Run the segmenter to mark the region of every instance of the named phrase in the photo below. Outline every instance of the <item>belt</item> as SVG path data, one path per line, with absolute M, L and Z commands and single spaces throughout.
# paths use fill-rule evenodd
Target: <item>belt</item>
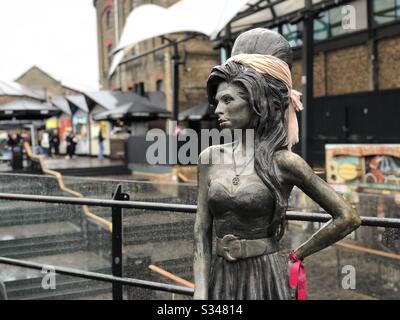
M 279 251 L 279 243 L 276 238 L 267 238 L 250 240 L 246 240 L 240 239 L 233 235 L 227 235 L 222 238 L 217 238 L 217 243 L 216 247 L 217 251 L 217 255 L 222 257 L 229 261 L 235 261 L 241 259 L 243 259 L 274 253 Z

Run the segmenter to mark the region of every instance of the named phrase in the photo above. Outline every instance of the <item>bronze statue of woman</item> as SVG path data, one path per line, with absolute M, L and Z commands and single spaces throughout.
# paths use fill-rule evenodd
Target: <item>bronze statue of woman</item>
M 198 168 L 199 185 L 198 206 L 195 225 L 194 263 L 195 299 L 226 300 L 258 299 L 269 300 L 288 300 L 293 298 L 293 292 L 289 285 L 288 267 L 291 261 L 299 267 L 302 260 L 342 239 L 360 226 L 361 220 L 350 204 L 332 189 L 326 182 L 319 178 L 302 158 L 291 151 L 291 145 L 296 142 L 297 121 L 294 110 L 302 107 L 299 97 L 293 89 L 291 76 L 292 52 L 288 42 L 276 32 L 259 28 L 244 33 L 236 39 L 231 58 L 224 64 L 213 69 L 207 84 L 209 100 L 215 107 L 221 128 L 231 130 L 254 130 L 254 141 L 248 141 L 245 135 L 232 143 L 211 147 L 201 152 Z M 290 258 L 280 253 L 279 244 L 285 229 L 285 214 L 290 194 L 294 186 L 298 187 L 330 214 L 332 219 L 302 245 L 291 252 Z M 214 153 L 234 159 L 229 163 L 212 163 Z M 216 234 L 216 254 L 212 258 L 213 226 Z

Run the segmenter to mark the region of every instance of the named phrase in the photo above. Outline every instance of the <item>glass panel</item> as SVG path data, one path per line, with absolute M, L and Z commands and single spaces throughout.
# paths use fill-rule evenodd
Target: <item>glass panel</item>
M 87 220 L 79 206 L 33 203 L 0 200 L 0 256 L 8 257 L 111 274 L 111 232 Z M 343 241 L 306 259 L 305 264 L 307 272 L 309 299 L 397 299 L 400 286 L 400 231 L 396 229 L 362 227 Z M 192 262 L 194 214 L 151 210 L 124 210 L 123 223 L 123 250 L 124 276 L 134 278 L 173 284 L 171 280 L 149 269 L 149 265 L 155 265 L 188 281 L 193 281 Z M 10 299 L 111 299 L 111 285 L 104 283 L 76 278 L 56 276 L 56 291 L 43 290 L 42 286 L 43 274 L 37 271 L 1 265 L 0 270 L 0 282 L 4 283 Z M 197 187 L 189 184 L 169 184 L 66 177 L 65 184 L 70 188 L 80 192 L 87 198 L 109 199 L 118 184 L 122 184 L 124 192 L 129 193 L 132 200 L 168 203 L 195 204 L 197 199 Z M 45 176 L 0 174 L 0 192 L 68 196 L 60 191 L 54 178 Z M 356 197 L 352 192 L 344 195 L 353 202 L 361 216 L 400 218 L 398 201 L 395 194 L 356 193 Z M 304 243 L 322 224 L 291 221 L 282 242 L 282 255 Z M 124 287 L 125 299 L 190 299 L 185 296 L 128 287 Z M 289 205 L 291 210 L 307 212 L 324 212 L 321 208 L 296 188 L 292 194 Z M 90 211 L 107 220 L 111 220 L 111 208 L 92 207 Z M 352 277 L 355 273 L 355 284 Z
M 76 206 L 10 201 L 0 200 L 0 256 L 44 264 L 50 266 L 58 266 L 107 274 L 111 274 L 111 236 L 110 232 L 87 220 L 83 213 L 82 206 Z M 106 283 L 59 275 L 54 277 L 50 274 L 45 273 L 53 269 L 39 271 L 2 265 L 0 269 L 0 281 L 4 284 L 9 299 L 111 299 L 111 286 Z M 99 209 L 94 208 L 90 210 L 100 212 Z M 29 193 L 21 188 L 20 192 Z M 41 193 L 38 188 L 37 193 Z
M 325 40 L 334 37 L 366 29 L 367 27 L 367 9 L 366 2 L 358 0 L 349 3 L 348 6 L 355 8 L 353 11 L 343 10 L 345 6 L 339 6 L 331 9 L 327 11 L 321 12 L 314 22 L 314 39 L 317 41 Z M 345 23 L 350 27 L 345 28 L 343 24 L 344 19 L 349 19 L 354 12 L 355 24 L 354 21 L 350 24 Z
M 318 18 L 314 21 L 314 39 L 318 41 L 319 40 L 324 40 L 330 37 L 330 35 L 329 16 L 327 12 L 322 12 Z
M 4 290 L 6 293 L 7 299 L 12 300 L 112 300 L 111 284 L 103 282 L 68 276 L 57 274 L 53 274 L 44 270 L 43 272 L 34 270 L 10 266 L 1 266 L 0 275 L 4 282 Z M 1 301 L 1 292 L 0 299 Z
M 301 46 L 302 42 L 302 41 L 299 34 L 299 27 L 298 25 L 286 24 L 282 26 L 282 33 L 283 35 L 287 40 L 289 42 L 290 46 L 294 47 Z
M 395 0 L 374 0 L 374 12 L 375 22 L 378 24 L 382 24 L 394 21 L 400 17 L 399 12 L 398 12 L 400 5 L 399 1 Z
M 74 206 L 58 204 L 47 204 L 0 200 L 0 256 L 26 260 L 51 265 L 62 266 L 108 274 L 111 274 L 111 233 L 103 227 L 86 219 L 82 206 Z M 192 246 L 194 214 L 138 210 L 125 210 L 123 222 L 124 236 L 124 276 L 140 279 L 172 283 L 170 280 L 150 271 L 148 265 L 153 263 L 188 280 L 192 280 Z M 41 286 L 44 274 L 30 269 L 0 266 L 0 282 L 4 283 L 9 299 L 111 299 L 111 284 L 63 276 L 56 276 L 57 290 L 44 290 Z M 131 195 L 132 200 L 168 203 L 178 203 L 195 204 L 197 196 L 197 188 L 192 185 L 161 184 L 155 183 L 64 177 L 65 186 L 90 198 L 110 199 L 117 186 L 122 183 L 123 191 Z M 0 174 L 0 192 L 12 193 L 65 196 L 70 196 L 60 191 L 55 179 L 47 176 Z M 142 299 L 146 297 L 153 299 L 182 299 L 187 297 L 149 290 L 124 287 L 125 299 Z M 111 221 L 111 208 L 91 207 L 89 211 L 106 220 Z M 137 262 L 144 257 L 150 257 L 150 261 L 142 270 L 137 268 Z
M 337 36 L 346 33 L 346 30 L 343 28 L 342 23 L 343 16 L 342 13 L 342 7 L 337 7 L 339 8 L 334 8 L 330 10 L 329 11 L 330 24 L 331 28 L 331 32 L 332 36 Z
M 307 275 L 309 299 L 355 299 L 359 300 L 382 299 L 399 299 L 400 281 L 400 229 L 384 228 L 361 227 L 342 241 L 306 259 L 305 263 Z M 387 218 L 400 218 L 399 207 L 396 201 L 396 192 L 390 195 L 359 192 L 354 193 L 354 188 L 349 188 L 344 195 L 347 199 L 351 201 L 361 216 Z M 319 223 L 299 222 L 290 221 L 288 231 L 283 238 L 283 247 L 288 250 L 296 247 L 305 241 L 323 225 Z M 290 207 L 300 211 L 309 212 L 324 212 L 320 207 L 296 188 L 291 195 Z

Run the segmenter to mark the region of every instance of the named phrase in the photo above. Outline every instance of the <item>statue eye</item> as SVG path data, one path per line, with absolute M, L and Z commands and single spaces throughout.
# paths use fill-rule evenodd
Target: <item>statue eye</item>
M 233 98 L 228 96 L 227 97 L 223 97 L 225 98 L 223 99 L 225 104 L 228 104 L 233 101 Z

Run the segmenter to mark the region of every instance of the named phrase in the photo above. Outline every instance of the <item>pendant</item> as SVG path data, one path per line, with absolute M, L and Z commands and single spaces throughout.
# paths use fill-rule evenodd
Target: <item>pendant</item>
M 240 181 L 240 180 L 239 176 L 235 176 L 232 180 L 233 185 L 235 186 L 239 185 Z

